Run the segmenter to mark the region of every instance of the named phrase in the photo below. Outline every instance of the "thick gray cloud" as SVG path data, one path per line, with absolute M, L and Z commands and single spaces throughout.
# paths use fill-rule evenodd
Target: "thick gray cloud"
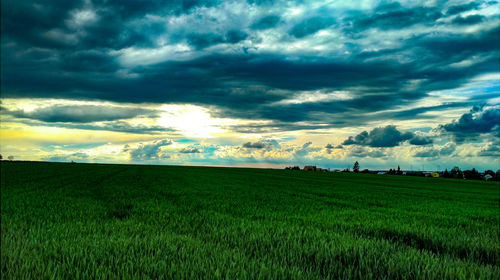
M 243 148 L 252 149 L 262 149 L 266 148 L 269 149 L 276 148 L 280 148 L 280 147 L 279 143 L 275 140 L 271 139 L 263 139 L 257 142 L 248 142 L 243 144 L 242 146 Z
M 432 144 L 433 142 L 433 140 L 429 137 L 422 136 L 416 135 L 411 139 L 410 139 L 409 143 L 413 145 L 423 145 Z
M 243 148 L 254 149 L 262 149 L 266 147 L 266 144 L 261 142 L 257 142 L 251 143 L 253 142 L 247 142 L 242 145 Z
M 302 38 L 309 35 L 313 34 L 320 30 L 330 26 L 336 22 L 333 18 L 327 17 L 316 16 L 316 17 L 307 18 L 302 21 L 294 26 L 289 32 L 289 34 L 297 38 Z
M 474 1 L 467 4 L 450 6 L 447 10 L 447 14 L 450 15 L 454 15 L 467 11 L 475 9 L 480 5 L 479 1 Z
M 493 136 L 500 137 L 499 130 L 500 132 L 500 109 L 496 108 L 484 109 L 484 106 L 474 106 L 469 112 L 462 115 L 459 119 L 447 124 L 441 125 L 440 128 L 443 132 L 451 134 L 454 140 L 458 143 L 460 143 L 469 138 L 475 138 L 481 134 L 489 133 Z
M 351 136 L 342 143 L 342 145 L 357 145 L 375 147 L 393 147 L 397 146 L 402 142 L 410 140 L 410 144 L 417 145 L 424 145 L 432 143 L 432 139 L 426 137 L 418 136 L 411 132 L 400 132 L 395 126 L 389 125 L 385 127 L 379 127 L 375 128 L 369 132 L 364 131 L 359 134 L 355 136 Z
M 248 34 L 242 31 L 238 30 L 230 30 L 226 33 L 225 40 L 228 43 L 233 43 L 231 44 L 237 43 L 247 38 L 248 36 Z
M 223 43 L 225 40 L 223 36 L 217 34 L 209 33 L 194 33 L 187 35 L 187 40 L 189 44 L 199 49 L 202 49 L 216 44 Z
M 187 154 L 194 153 L 200 153 L 204 152 L 200 149 L 196 147 L 187 147 L 182 149 L 178 152 L 181 153 Z
M 471 16 L 463 17 L 459 16 L 454 19 L 453 19 L 452 23 L 460 25 L 465 25 L 476 24 L 482 22 L 485 18 L 484 16 L 478 15 L 469 15 Z
M 349 154 L 350 156 L 363 158 L 367 157 L 374 158 L 378 158 L 387 157 L 387 155 L 383 150 L 379 149 L 371 150 L 367 150 L 366 148 L 360 147 L 353 147 L 355 148 L 351 149 Z
M 53 127 L 74 129 L 91 130 L 103 131 L 120 132 L 139 134 L 148 134 L 152 135 L 157 134 L 163 134 L 167 133 L 171 136 L 177 136 L 179 133 L 174 129 L 158 125 L 135 123 L 130 123 L 124 120 L 106 121 L 97 123 L 65 122 L 47 122 L 31 119 L 13 119 L 8 117 L 4 117 L 4 120 L 9 121 L 14 120 L 17 122 L 31 126 L 42 127 Z
M 60 122 L 81 123 L 85 123 L 105 121 L 110 121 L 133 118 L 142 115 L 147 115 L 152 116 L 156 114 L 154 111 L 150 110 L 137 108 L 115 107 L 91 105 L 56 105 L 52 106 L 38 108 L 32 111 L 16 110 L 8 110 L 2 107 L 2 113 L 13 116 L 17 118 L 30 119 L 46 122 Z
M 452 143 L 447 143 L 447 144 L 439 148 L 432 148 L 422 151 L 417 152 L 413 155 L 414 157 L 431 158 L 435 158 L 441 156 L 448 156 L 452 154 L 456 149 L 456 144 Z
M 356 14 L 355 16 L 346 18 L 346 24 L 350 27 L 346 30 L 353 32 L 359 32 L 369 28 L 388 29 L 400 29 L 417 24 L 425 24 L 432 25 L 438 19 L 443 17 L 438 7 L 412 7 L 408 8 L 404 7 L 398 2 L 394 2 L 389 4 L 380 4 L 371 14 Z
M 280 20 L 280 16 L 278 15 L 269 15 L 262 17 L 254 22 L 253 24 L 252 22 L 251 28 L 257 30 L 262 30 L 269 29 L 274 27 L 278 24 Z
M 140 161 L 143 160 L 157 160 L 163 158 L 167 158 L 170 156 L 162 150 L 163 147 L 171 145 L 173 142 L 168 139 L 160 140 L 145 144 L 139 144 L 139 146 L 133 148 L 126 144 L 121 151 L 129 153 L 131 160 L 136 160 Z

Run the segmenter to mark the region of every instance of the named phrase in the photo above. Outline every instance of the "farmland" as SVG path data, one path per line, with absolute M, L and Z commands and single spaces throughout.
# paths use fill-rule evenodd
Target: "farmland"
M 25 162 L 1 162 L 1 265 L 3 279 L 162 278 L 246 279 L 267 278 L 296 279 L 500 279 L 499 207 L 500 193 L 498 182 L 491 182 L 365 174 L 306 172 L 302 171 L 230 168 L 50 163 Z

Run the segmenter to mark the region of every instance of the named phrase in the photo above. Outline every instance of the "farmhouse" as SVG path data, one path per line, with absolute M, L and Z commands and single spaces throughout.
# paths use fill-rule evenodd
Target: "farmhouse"
M 305 166 L 304 169 L 304 171 L 316 171 L 316 166 Z

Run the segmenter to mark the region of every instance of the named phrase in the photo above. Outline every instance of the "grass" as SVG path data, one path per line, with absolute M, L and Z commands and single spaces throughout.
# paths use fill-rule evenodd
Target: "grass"
M 2 279 L 116 279 L 120 278 L 267 279 L 500 279 L 499 203 L 500 191 L 498 183 L 447 179 L 364 174 L 304 172 L 300 171 L 228 168 L 45 163 L 29 162 L 1 162 L 1 259 Z

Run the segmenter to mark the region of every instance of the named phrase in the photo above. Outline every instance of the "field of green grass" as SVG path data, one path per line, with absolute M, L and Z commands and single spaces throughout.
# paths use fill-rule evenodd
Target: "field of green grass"
M 499 203 L 500 189 L 498 183 L 449 179 L 343 173 L 327 173 L 280 170 L 225 168 L 17 162 L 1 162 L 1 265 L 2 279 L 115 279 L 121 278 L 218 279 L 372 279 L 500 279 Z

